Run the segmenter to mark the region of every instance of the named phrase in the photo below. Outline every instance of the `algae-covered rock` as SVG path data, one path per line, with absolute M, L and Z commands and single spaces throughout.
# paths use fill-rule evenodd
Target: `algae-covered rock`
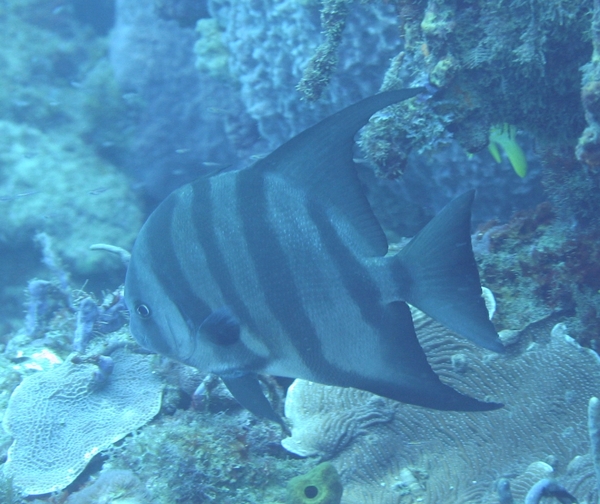
M 83 276 L 114 268 L 119 265 L 110 255 L 90 251 L 89 246 L 102 241 L 129 249 L 144 219 L 137 200 L 130 191 L 128 179 L 112 165 L 102 160 L 76 136 L 60 133 L 42 131 L 33 127 L 0 120 L 0 236 L 6 247 L 21 248 L 33 246 L 32 238 L 36 233 L 44 232 L 53 239 L 53 248 L 61 257 L 70 271 Z
M 195 66 L 199 71 L 204 72 L 213 77 L 220 78 L 226 80 L 230 78 L 228 64 L 229 52 L 222 40 L 222 35 L 217 21 L 211 18 L 197 20 L 196 31 L 198 35 L 198 39 L 194 45 L 194 54 L 196 55 Z
M 304 475 L 297 476 L 289 481 L 288 486 L 288 498 L 286 504 L 340 504 L 343 490 L 339 475 L 333 465 L 327 461 L 318 465 Z

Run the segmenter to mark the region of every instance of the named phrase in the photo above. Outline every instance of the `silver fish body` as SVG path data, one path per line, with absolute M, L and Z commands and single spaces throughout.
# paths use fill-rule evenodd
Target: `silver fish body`
M 352 161 L 353 135 L 377 109 L 415 95 L 421 90 L 401 90 L 376 95 L 343 110 L 302 133 L 248 169 L 202 178 L 175 191 L 158 206 L 138 234 L 127 273 L 125 295 L 131 314 L 130 330 L 141 345 L 207 372 L 218 373 L 241 404 L 257 414 L 279 421 L 262 395 L 255 376 L 262 373 L 359 388 L 400 401 L 439 409 L 462 410 L 488 410 L 501 406 L 468 397 L 443 384 L 430 367 L 416 337 L 407 301 L 464 336 L 496 352 L 503 349 L 487 316 L 470 243 L 469 225 L 472 191 L 455 199 L 396 256 L 386 257 L 387 241 L 363 194 Z

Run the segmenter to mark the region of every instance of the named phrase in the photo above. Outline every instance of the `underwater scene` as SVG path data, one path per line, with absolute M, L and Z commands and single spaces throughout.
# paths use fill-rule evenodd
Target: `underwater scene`
M 600 492 L 600 0 L 0 0 L 0 229 L 0 504 L 599 504 Z

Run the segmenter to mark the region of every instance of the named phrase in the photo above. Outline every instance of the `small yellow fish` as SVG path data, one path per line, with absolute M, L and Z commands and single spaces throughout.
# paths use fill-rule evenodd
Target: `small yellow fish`
M 502 147 L 508 158 L 515 172 L 522 178 L 526 176 L 527 172 L 527 161 L 524 153 L 516 141 L 516 134 L 517 130 L 515 126 L 505 123 L 502 125 L 496 125 L 491 128 L 489 138 L 490 142 L 488 148 L 497 163 L 501 163 L 501 155 L 499 151 L 498 146 Z

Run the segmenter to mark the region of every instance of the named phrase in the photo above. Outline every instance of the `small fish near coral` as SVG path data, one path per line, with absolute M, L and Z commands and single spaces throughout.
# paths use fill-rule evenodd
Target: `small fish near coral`
M 353 137 L 376 111 L 424 92 L 423 87 L 384 92 L 345 108 L 296 136 L 249 168 L 202 178 L 173 192 L 157 208 L 142 227 L 134 246 L 126 277 L 125 298 L 131 312 L 130 331 L 142 346 L 207 372 L 219 375 L 236 399 L 252 413 L 284 424 L 262 393 L 257 375 L 264 374 L 304 379 L 325 384 L 357 388 L 399 401 L 441 410 L 482 411 L 499 408 L 501 404 L 478 401 L 444 384 L 431 368 L 416 337 L 408 302 L 454 331 L 487 349 L 502 353 L 504 349 L 487 314 L 470 240 L 470 212 L 474 191 L 466 192 L 452 201 L 401 251 L 390 257 L 387 240 L 364 195 L 353 162 Z

